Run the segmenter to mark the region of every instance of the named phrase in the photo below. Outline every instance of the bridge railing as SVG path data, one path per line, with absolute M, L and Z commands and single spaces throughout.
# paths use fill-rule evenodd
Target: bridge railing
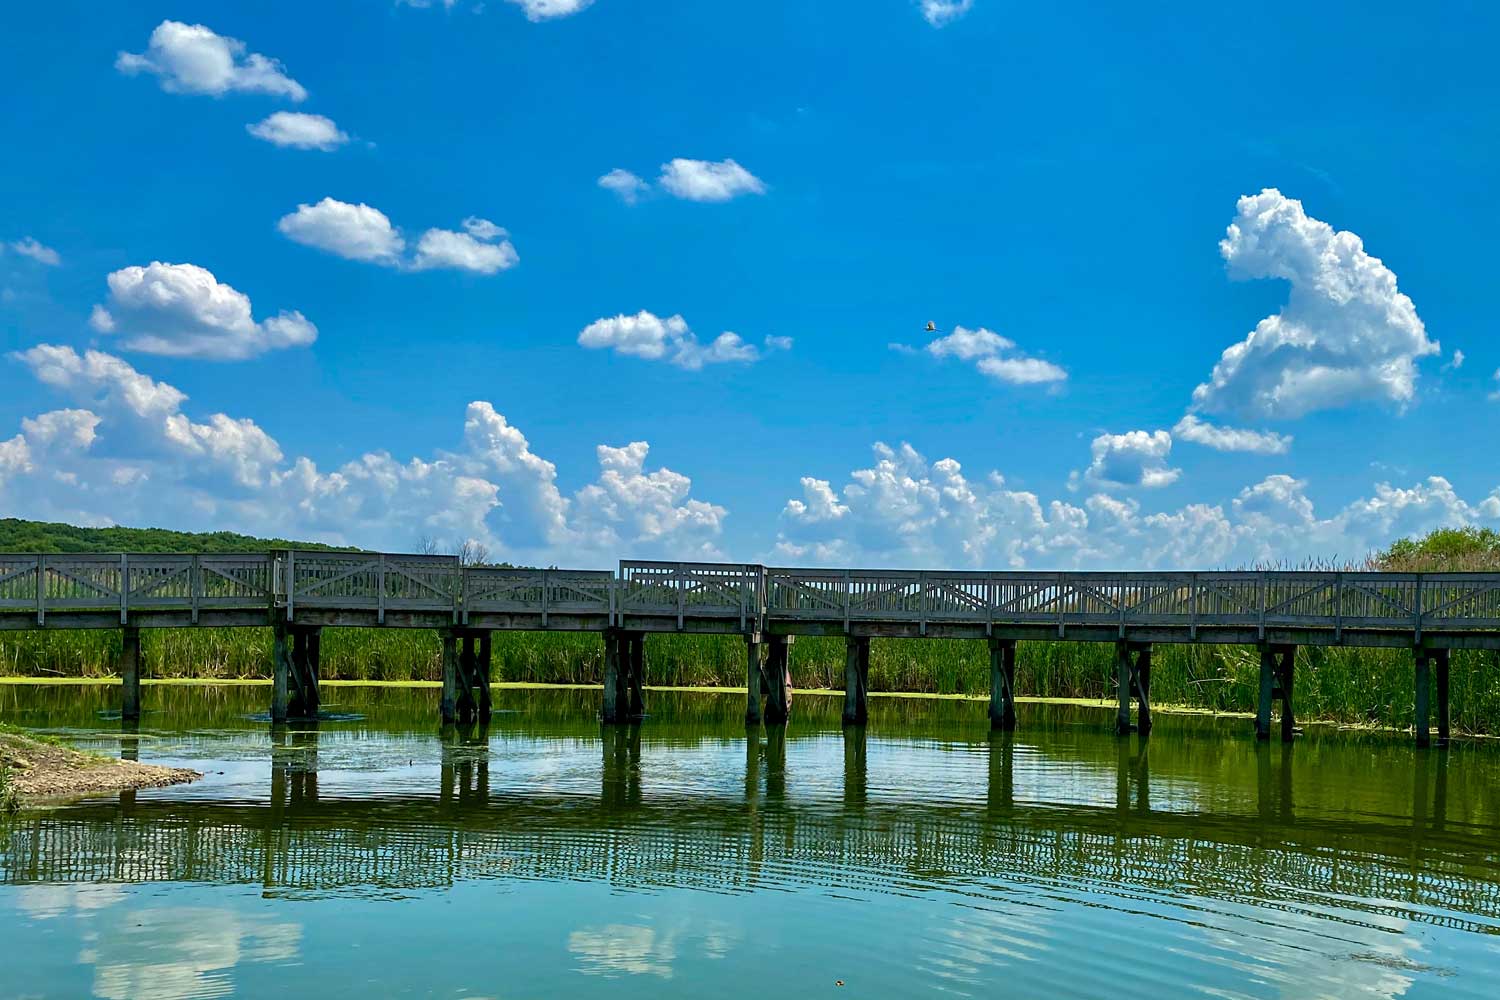
M 760 616 L 764 602 L 764 570 L 760 565 L 656 561 L 621 561 L 618 582 L 618 609 L 620 614 L 676 617 L 680 628 L 688 618 L 736 619 L 742 629 L 754 624 Z
M 457 557 L 434 555 L 396 555 L 377 553 L 342 553 L 290 550 L 275 554 L 278 607 L 284 607 L 290 620 L 297 607 L 348 610 L 374 610 L 382 622 L 387 611 L 447 611 L 458 615 L 463 591 L 463 569 Z
M 1500 630 L 1500 573 L 1400 573 L 1295 571 L 1155 572 L 979 572 L 765 567 L 754 564 L 622 560 L 618 572 L 464 566 L 453 556 L 282 550 L 268 553 L 188 554 L 0 554 L 0 614 L 33 614 L 40 625 L 48 612 L 118 612 L 123 624 L 131 611 L 190 611 L 194 622 L 200 609 L 271 609 L 293 621 L 298 609 L 375 611 L 380 623 L 388 612 L 438 612 L 466 624 L 471 613 L 536 614 L 596 615 L 617 626 L 628 616 L 718 621 L 748 631 L 773 619 L 791 622 L 912 624 L 959 623 L 998 625 L 1054 624 L 1062 635 L 1072 625 L 1129 627 L 1170 626 L 1271 627 L 1392 629 L 1420 633 L 1430 629 Z
M 540 614 L 545 628 L 550 614 L 604 615 L 614 619 L 615 575 L 609 571 L 550 569 L 535 570 L 492 567 L 469 567 L 464 570 L 463 610 L 465 617 L 472 612 Z

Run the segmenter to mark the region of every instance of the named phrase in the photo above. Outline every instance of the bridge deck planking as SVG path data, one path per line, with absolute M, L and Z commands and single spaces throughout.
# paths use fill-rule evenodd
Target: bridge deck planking
M 1466 648 L 1500 648 L 1500 574 L 1281 571 L 1069 573 L 803 569 L 742 564 L 621 561 L 618 572 L 462 566 L 455 557 L 281 550 L 262 554 L 0 554 L 0 629 L 299 625 L 395 628 L 671 632 L 747 635 L 826 635 L 1047 640 Z

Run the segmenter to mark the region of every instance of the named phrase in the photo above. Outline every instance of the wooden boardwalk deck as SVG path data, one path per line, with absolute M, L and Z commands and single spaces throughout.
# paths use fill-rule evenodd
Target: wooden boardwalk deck
M 557 630 L 602 632 L 607 647 L 604 719 L 615 722 L 640 712 L 646 634 L 683 632 L 744 635 L 747 645 L 747 721 L 784 722 L 788 704 L 791 638 L 800 635 L 848 637 L 846 719 L 863 722 L 869 639 L 882 636 L 987 639 L 992 652 L 993 719 L 1001 729 L 1014 724 L 1014 644 L 1032 639 L 1113 642 L 1118 649 L 1121 730 L 1130 729 L 1130 700 L 1140 702 L 1140 727 L 1149 728 L 1150 647 L 1155 643 L 1255 644 L 1263 650 L 1259 735 L 1268 736 L 1272 701 L 1283 701 L 1283 737 L 1291 738 L 1292 649 L 1303 644 L 1413 649 L 1419 741 L 1423 741 L 1431 680 L 1436 679 L 1440 737 L 1446 738 L 1448 650 L 1500 647 L 1500 574 L 1283 571 L 1169 572 L 984 572 L 814 569 L 692 562 L 621 561 L 617 570 L 523 569 L 461 565 L 457 557 L 283 550 L 248 554 L 0 554 L 0 629 L 124 628 L 127 715 L 139 710 L 132 689 L 140 627 L 271 626 L 277 633 L 274 705 L 316 711 L 317 630 L 325 626 L 442 629 L 445 636 L 445 719 L 484 712 L 488 675 L 488 633 L 498 630 Z

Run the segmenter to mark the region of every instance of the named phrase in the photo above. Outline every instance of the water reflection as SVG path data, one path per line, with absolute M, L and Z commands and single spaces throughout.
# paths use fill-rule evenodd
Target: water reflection
M 1234 738 L 1192 721 L 1160 720 L 1151 735 L 1117 739 L 1077 715 L 1029 712 L 1026 730 L 990 733 L 979 705 L 970 720 L 960 706 L 888 725 L 842 728 L 807 698 L 796 727 L 741 728 L 732 706 L 659 695 L 650 724 L 606 727 L 571 715 L 572 693 L 559 700 L 502 698 L 491 725 L 431 729 L 421 712 L 380 729 L 381 705 L 358 706 L 367 721 L 120 733 L 120 752 L 191 763 L 241 747 L 223 769 L 249 777 L 24 815 L 2 831 L 0 881 L 17 887 L 16 907 L 36 922 L 106 911 L 121 903 L 122 882 L 247 885 L 257 897 L 401 896 L 486 880 L 603 885 L 616 892 L 688 890 L 705 895 L 803 891 L 872 901 L 893 897 L 944 900 L 953 907 L 910 929 L 919 974 L 959 992 L 983 993 L 999 969 L 1056 960 L 1060 926 L 1111 928 L 1109 921 L 1151 920 L 1161 954 L 1190 954 L 1286 991 L 1336 992 L 1339 980 L 1378 995 L 1396 995 L 1446 962 L 1425 943 L 1427 929 L 1500 934 L 1500 816 L 1495 755 L 1468 749 L 1415 754 L 1405 745 L 1306 738 L 1288 746 Z M 297 925 L 232 923 L 206 912 L 163 910 L 149 920 L 160 941 L 134 964 L 110 956 L 124 929 L 90 947 L 102 995 L 127 995 L 149 975 L 202 992 L 230 965 L 297 946 Z M 681 964 L 725 954 L 740 932 L 735 926 L 639 919 L 629 909 L 572 925 L 563 940 L 578 973 L 669 980 Z

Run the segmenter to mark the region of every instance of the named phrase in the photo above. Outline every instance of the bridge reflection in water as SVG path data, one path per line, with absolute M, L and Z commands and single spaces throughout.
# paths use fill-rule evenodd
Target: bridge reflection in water
M 1066 742 L 1038 746 L 1001 731 L 954 749 L 955 768 L 988 759 L 981 793 L 902 798 L 872 787 L 872 748 L 885 769 L 912 758 L 908 747 L 869 738 L 863 726 L 800 737 L 796 754 L 788 755 L 785 728 L 749 732 L 744 742 L 743 792 L 718 787 L 692 792 L 653 782 L 653 768 L 683 767 L 681 741 L 663 750 L 636 725 L 598 728 L 571 741 L 598 743 L 598 794 L 491 790 L 491 769 L 504 767 L 512 736 L 486 727 L 444 731 L 437 788 L 350 798 L 319 794 L 319 751 L 328 735 L 314 723 L 274 730 L 267 802 L 225 802 L 141 796 L 25 817 L 8 828 L 0 872 L 6 883 L 177 881 L 261 885 L 269 895 L 377 890 L 397 895 L 487 877 L 604 881 L 620 888 L 686 887 L 720 892 L 795 887 L 837 890 L 974 892 L 993 880 L 1082 887 L 1105 905 L 1128 907 L 1140 893 L 1181 894 L 1302 912 L 1337 898 L 1340 920 L 1391 918 L 1500 933 L 1500 876 L 1485 793 L 1464 792 L 1460 809 L 1450 807 L 1448 753 L 1397 756 L 1405 768 L 1384 767 L 1383 799 L 1355 815 L 1330 808 L 1330 790 L 1320 783 L 1314 807 L 1299 815 L 1298 780 L 1316 772 L 1298 753 L 1319 753 L 1315 745 L 1254 746 L 1253 788 L 1214 783 L 1188 747 L 1158 743 L 1165 767 L 1154 773 L 1150 738 L 1113 741 L 1114 773 L 1091 751 L 1069 760 Z M 1060 770 L 1071 773 L 1077 797 L 1048 801 Z

